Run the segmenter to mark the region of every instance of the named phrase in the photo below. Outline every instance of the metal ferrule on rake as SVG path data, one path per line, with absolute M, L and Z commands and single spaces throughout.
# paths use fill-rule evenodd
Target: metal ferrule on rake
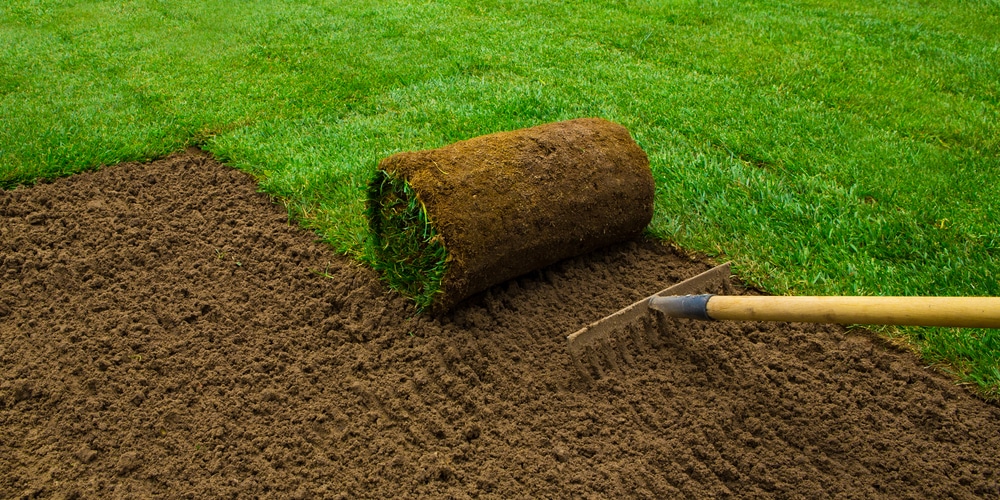
M 670 317 L 690 319 L 709 320 L 714 319 L 709 316 L 707 308 L 708 302 L 714 295 L 710 294 L 704 294 L 700 295 L 668 296 L 653 296 L 648 299 L 649 304 L 649 308 L 663 313 Z

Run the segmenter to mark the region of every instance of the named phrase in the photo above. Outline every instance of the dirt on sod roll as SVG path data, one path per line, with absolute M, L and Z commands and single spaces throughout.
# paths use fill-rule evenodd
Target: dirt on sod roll
M 652 218 L 654 185 L 647 157 L 623 126 L 601 119 L 583 118 L 473 138 L 433 150 L 400 153 L 382 160 L 370 185 L 368 205 L 374 267 L 379 270 L 390 285 L 413 298 L 419 307 L 439 312 L 488 287 L 558 261 L 639 236 Z

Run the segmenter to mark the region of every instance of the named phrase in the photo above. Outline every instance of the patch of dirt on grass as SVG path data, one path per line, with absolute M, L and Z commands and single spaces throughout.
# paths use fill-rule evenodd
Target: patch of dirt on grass
M 635 353 L 636 365 L 588 386 L 575 371 L 564 346 L 566 333 L 709 266 L 654 242 L 630 243 L 562 262 L 487 290 L 438 319 L 415 315 L 407 300 L 386 291 L 372 272 L 316 243 L 314 235 L 290 225 L 283 210 L 258 193 L 253 180 L 194 150 L 146 165 L 126 164 L 0 195 L 0 497 L 173 497 L 270 496 L 306 498 L 424 495 L 466 497 L 670 497 L 687 496 L 888 497 L 998 496 L 1000 409 L 971 396 L 905 354 L 873 341 L 867 333 L 832 326 L 679 322 L 661 333 L 661 345 Z

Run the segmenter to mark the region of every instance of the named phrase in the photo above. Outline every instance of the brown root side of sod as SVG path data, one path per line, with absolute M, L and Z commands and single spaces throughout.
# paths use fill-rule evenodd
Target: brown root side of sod
M 446 268 L 431 307 L 436 312 L 445 311 L 466 297 L 514 277 L 570 257 L 638 237 L 651 220 L 653 212 L 654 184 L 647 157 L 623 126 L 599 118 L 582 118 L 472 138 L 433 150 L 399 153 L 380 161 L 375 185 L 382 186 L 384 176 L 405 181 L 416 195 L 447 254 Z M 380 243 L 375 243 L 379 258 L 392 261 L 378 267 L 411 264 Z M 376 237 L 394 227 L 381 219 L 386 210 L 369 210 Z M 373 189 L 368 204 L 382 205 L 384 199 L 399 200 L 398 194 Z M 412 231 L 422 238 L 425 230 Z M 418 276 L 430 273 L 409 273 Z
M 564 347 L 564 335 L 655 290 L 709 268 L 655 242 L 626 243 L 559 263 L 480 293 L 440 319 L 415 315 L 412 304 L 385 289 L 373 272 L 334 253 L 291 224 L 247 177 L 193 151 L 146 165 L 126 164 L 0 195 L 0 497 L 195 497 L 254 496 L 299 498 L 425 496 L 477 497 L 757 497 L 997 497 L 1000 465 L 1000 411 L 860 330 L 791 324 L 693 323 L 659 333 L 662 345 L 633 353 L 637 366 L 588 386 L 576 375 Z

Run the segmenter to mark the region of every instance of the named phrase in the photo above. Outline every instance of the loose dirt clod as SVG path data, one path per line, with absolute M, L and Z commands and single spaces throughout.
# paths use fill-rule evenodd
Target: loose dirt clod
M 647 497 L 998 497 L 1000 408 L 976 399 L 910 356 L 874 341 L 866 332 L 819 325 L 676 322 L 662 327 L 652 342 L 590 385 L 574 373 L 564 335 L 649 293 L 710 268 L 655 242 L 626 243 L 558 263 L 479 293 L 440 318 L 417 315 L 411 302 L 384 289 L 374 272 L 331 252 L 312 234 L 289 225 L 284 211 L 270 203 L 250 178 L 194 151 L 145 165 L 126 164 L 0 195 L 0 384 L 0 497 L 235 497 Z
M 602 119 L 583 118 L 473 138 L 433 150 L 399 153 L 381 161 L 369 191 L 369 218 L 372 232 L 374 263 L 392 286 L 415 298 L 418 305 L 442 312 L 474 293 L 558 261 L 639 236 L 652 218 L 654 185 L 648 159 L 624 127 Z

